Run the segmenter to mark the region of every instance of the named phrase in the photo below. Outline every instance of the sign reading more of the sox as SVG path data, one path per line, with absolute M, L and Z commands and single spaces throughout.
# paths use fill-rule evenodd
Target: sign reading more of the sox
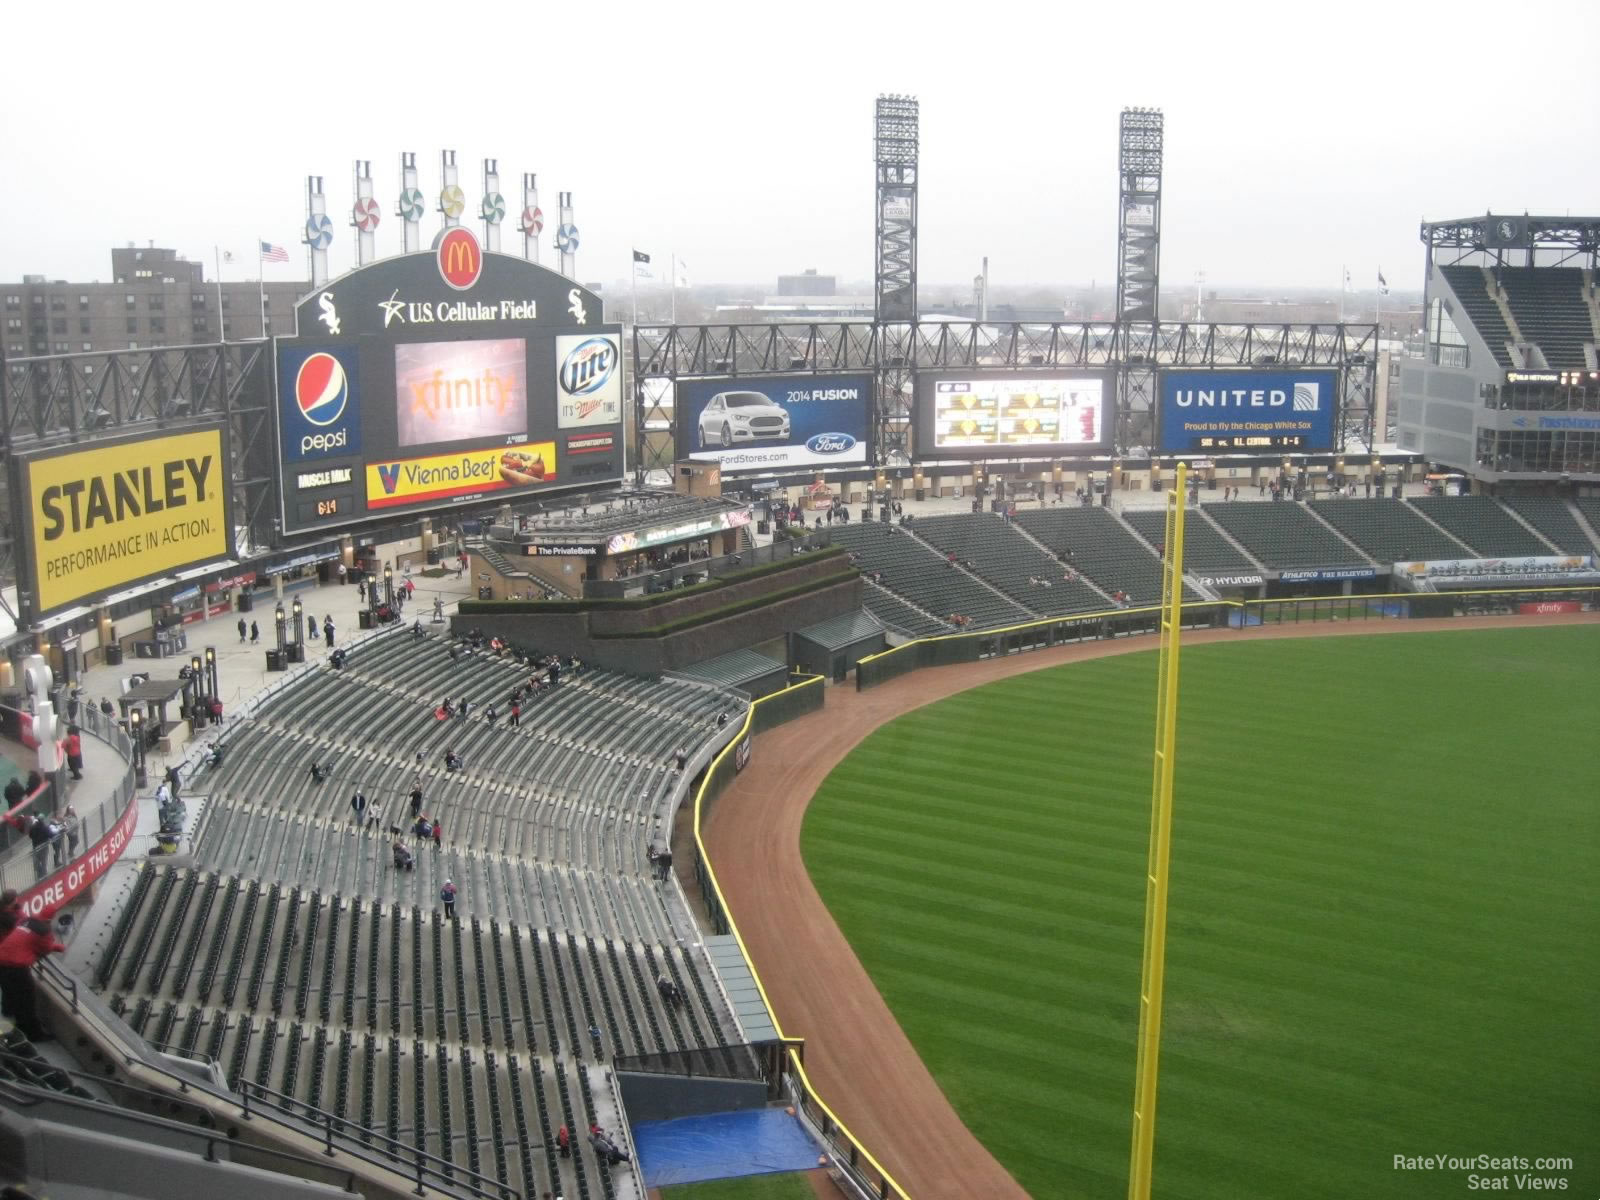
M 305 297 L 297 307 L 297 336 L 276 343 L 277 413 L 284 532 L 291 535 L 347 525 L 383 516 L 567 488 L 587 488 L 620 480 L 623 469 L 621 328 L 605 323 L 600 297 L 565 276 L 516 256 L 484 251 L 471 229 L 457 225 L 442 232 L 430 250 L 390 258 L 353 271 Z

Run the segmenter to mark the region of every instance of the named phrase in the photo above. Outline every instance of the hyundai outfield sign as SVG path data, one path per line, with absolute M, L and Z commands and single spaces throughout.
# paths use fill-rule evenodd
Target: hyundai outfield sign
M 724 471 L 780 470 L 801 467 L 839 466 L 866 463 L 874 383 L 870 375 L 800 376 L 679 380 L 676 399 L 680 457 L 719 462 Z
M 1329 370 L 1297 371 L 1164 371 L 1160 379 L 1160 449 L 1163 453 L 1270 452 L 1286 451 L 1313 452 L 1331 450 L 1338 395 L 1336 372 Z

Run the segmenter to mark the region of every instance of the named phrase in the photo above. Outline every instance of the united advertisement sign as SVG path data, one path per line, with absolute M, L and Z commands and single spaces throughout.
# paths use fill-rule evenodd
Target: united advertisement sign
M 1198 371 L 1163 371 L 1160 376 L 1159 449 L 1164 453 L 1322 452 L 1333 448 L 1335 412 L 1338 400 L 1337 373 L 1330 370 L 1282 371 Z
M 206 561 L 226 558 L 232 553 L 227 460 L 222 429 L 214 427 L 179 434 L 120 440 L 70 452 L 38 455 L 23 460 L 27 518 L 26 532 L 36 580 L 35 612 L 41 615 Z
M 383 260 L 332 281 L 297 304 L 297 337 L 276 342 L 279 453 L 284 532 L 293 536 L 486 497 L 502 501 L 523 493 L 602 485 L 621 479 L 624 462 L 621 327 L 606 324 L 598 296 L 557 272 L 511 255 L 487 252 L 468 228 L 443 231 L 429 250 Z

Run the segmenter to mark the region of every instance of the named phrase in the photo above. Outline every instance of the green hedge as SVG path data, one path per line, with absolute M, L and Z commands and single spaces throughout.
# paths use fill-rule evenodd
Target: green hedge
M 777 602 L 797 597 L 858 578 L 859 573 L 852 568 L 779 591 L 735 602 L 658 626 L 622 633 L 591 633 L 595 639 L 625 640 L 631 638 L 659 638 L 701 625 L 733 616 Z
M 462 600 L 457 611 L 464 615 L 568 614 L 599 610 L 628 611 L 643 609 L 693 596 L 847 554 L 844 547 L 830 546 L 814 551 L 804 552 L 783 560 L 760 564 L 688 587 L 651 595 L 621 598 L 598 598 L 579 600 Z

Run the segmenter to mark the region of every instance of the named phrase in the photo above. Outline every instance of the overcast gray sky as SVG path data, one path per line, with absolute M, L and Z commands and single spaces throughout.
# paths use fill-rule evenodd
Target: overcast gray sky
M 249 257 L 255 235 L 290 248 L 291 264 L 267 267 L 269 278 L 304 278 L 303 179 L 323 175 L 337 235 L 329 257 L 334 275 L 353 265 L 351 162 L 370 158 L 383 211 L 379 253 L 398 252 L 398 152 L 415 150 L 432 210 L 442 148 L 455 148 L 471 212 L 480 194 L 480 159 L 497 156 L 514 218 L 523 170 L 537 172 L 547 214 L 561 189 L 574 192 L 582 279 L 625 278 L 630 247 L 685 260 L 694 283 L 760 281 L 809 266 L 852 280 L 872 275 L 872 108 L 879 92 L 910 92 L 921 99 L 921 276 L 926 283 L 969 281 L 986 253 L 995 284 L 1105 282 L 1115 274 L 1117 114 L 1124 105 L 1163 107 L 1166 117 L 1163 277 L 1168 288 L 1190 286 L 1197 269 L 1219 284 L 1337 285 L 1342 264 L 1366 287 L 1380 266 L 1397 289 L 1421 284 L 1418 221 L 1494 211 L 1600 212 L 1600 89 L 1593 63 L 1600 4 L 1573 2 L 1108 5 L 822 2 L 490 6 L 438 5 L 92 3 L 26 4 L 9 11 L 0 147 L 9 197 L 0 235 L 0 277 L 109 278 L 109 245 L 149 239 L 210 263 L 214 244 Z M 521 247 L 508 219 L 506 247 Z

